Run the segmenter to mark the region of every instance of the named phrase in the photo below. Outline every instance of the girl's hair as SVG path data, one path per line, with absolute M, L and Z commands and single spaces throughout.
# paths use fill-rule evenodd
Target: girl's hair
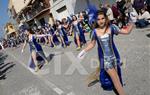
M 72 15 L 72 20 L 74 21 L 73 17 L 75 17 L 77 21 L 77 19 L 78 19 L 76 15 Z
M 105 25 L 106 23 L 106 28 L 104 34 L 106 32 L 110 25 L 110 22 L 107 15 L 106 14 L 103 10 L 98 10 L 97 14 L 97 18 L 99 15 L 104 15 L 104 17 L 106 20 Z M 96 23 L 96 27 L 94 28 L 98 28 L 99 26 L 97 22 Z
M 62 19 L 62 24 L 65 24 L 67 21 L 67 19 L 65 18 Z
M 58 24 L 58 23 L 61 24 L 63 23 L 59 20 L 56 20 L 56 27 L 60 26 Z

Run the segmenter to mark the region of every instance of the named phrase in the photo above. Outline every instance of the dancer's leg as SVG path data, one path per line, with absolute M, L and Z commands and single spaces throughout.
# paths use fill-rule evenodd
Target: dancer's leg
M 115 87 L 115 88 L 119 94 L 120 95 L 125 95 L 125 93 L 122 86 L 118 75 L 115 69 L 113 67 L 112 69 L 108 69 L 107 72 L 111 78 Z
M 44 53 L 43 51 L 39 51 L 38 53 L 44 60 L 46 65 L 47 63 L 48 65 L 48 61 L 47 58 Z
M 35 66 L 35 72 L 37 72 L 39 70 L 38 65 L 38 63 L 36 57 L 36 51 L 32 51 L 31 54 L 31 58 L 32 56 Z
M 80 42 L 79 35 L 76 35 L 77 47 L 78 45 L 77 50 L 80 50 L 81 46 Z

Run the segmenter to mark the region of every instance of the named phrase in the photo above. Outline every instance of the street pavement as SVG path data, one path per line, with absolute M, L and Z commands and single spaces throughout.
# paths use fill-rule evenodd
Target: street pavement
M 76 58 L 77 54 L 81 51 L 76 51 L 73 41 L 70 46 L 66 48 L 61 48 L 61 46 L 57 46 L 56 48 L 51 48 L 47 46 L 43 46 L 43 49 L 46 55 L 49 59 L 49 64 L 43 66 L 39 72 L 35 73 L 29 70 L 28 65 L 30 56 L 29 47 L 26 47 L 24 53 L 21 53 L 21 46 L 15 49 L 7 49 L 0 52 L 0 95 L 116 95 L 111 91 L 105 91 L 101 88 L 100 83 L 98 83 L 90 87 L 87 86 L 89 80 L 89 76 L 95 69 L 98 65 L 97 52 L 97 47 L 93 48 L 90 52 L 88 52 L 86 56 L 82 61 Z M 124 63 L 122 67 L 122 72 L 124 88 L 127 95 L 149 95 L 150 65 L 149 59 L 150 57 L 150 28 L 143 29 L 134 29 L 130 35 L 119 35 L 115 37 L 115 41 L 121 56 L 121 61 Z M 86 36 L 87 40 L 89 40 L 89 36 L 87 33 Z M 70 37 L 72 42 L 74 38 Z

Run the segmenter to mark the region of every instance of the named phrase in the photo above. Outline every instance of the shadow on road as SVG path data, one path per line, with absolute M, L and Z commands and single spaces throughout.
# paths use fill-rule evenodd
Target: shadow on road
M 145 35 L 149 38 L 150 38 L 150 34 Z
M 0 80 L 2 80 L 6 79 L 6 74 L 10 72 L 10 69 L 14 67 L 16 65 L 12 63 L 14 62 L 11 62 L 5 63 L 5 61 L 8 56 L 9 55 L 6 55 L 2 53 L 0 53 Z
M 55 55 L 56 54 L 51 54 L 47 57 L 48 61 L 49 63 L 53 58 Z

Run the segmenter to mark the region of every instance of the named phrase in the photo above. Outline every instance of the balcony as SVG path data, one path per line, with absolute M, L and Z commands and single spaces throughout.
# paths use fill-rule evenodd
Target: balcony
M 19 16 L 19 19 L 22 20 L 26 21 L 27 22 L 32 20 L 40 15 L 45 12 L 50 10 L 50 4 L 47 4 L 47 3 L 43 1 L 44 2 L 40 2 L 39 0 L 38 1 L 34 0 L 36 1 L 31 4 L 27 6 L 26 7 L 25 9 L 24 7 L 24 11 L 23 9 Z

